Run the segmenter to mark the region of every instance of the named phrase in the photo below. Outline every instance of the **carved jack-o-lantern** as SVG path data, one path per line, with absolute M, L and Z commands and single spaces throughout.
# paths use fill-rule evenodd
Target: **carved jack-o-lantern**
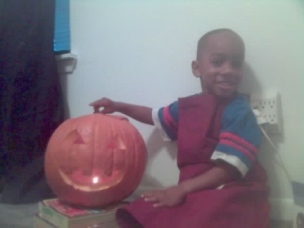
M 131 194 L 139 184 L 145 169 L 146 159 L 146 148 L 143 140 L 137 129 L 130 124 L 126 118 L 99 114 L 93 114 L 67 120 L 59 126 L 53 134 L 49 141 L 46 152 L 45 161 L 45 171 L 47 180 L 54 193 L 63 201 L 71 204 L 90 207 L 105 206 L 119 201 Z

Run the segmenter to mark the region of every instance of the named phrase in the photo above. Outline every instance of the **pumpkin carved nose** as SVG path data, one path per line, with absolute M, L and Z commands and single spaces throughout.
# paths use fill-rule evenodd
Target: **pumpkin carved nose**
M 115 149 L 126 150 L 126 146 L 123 141 L 119 135 L 116 136 L 112 139 L 111 140 L 107 146 L 107 149 Z

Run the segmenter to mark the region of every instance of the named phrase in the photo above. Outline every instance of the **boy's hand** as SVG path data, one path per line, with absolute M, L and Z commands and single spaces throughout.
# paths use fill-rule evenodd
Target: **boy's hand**
M 100 112 L 104 114 L 110 114 L 116 111 L 117 107 L 116 108 L 115 102 L 107 98 L 102 98 L 89 104 L 91 107 L 92 105 L 94 109 L 94 113 L 100 113 Z M 101 111 L 98 109 L 103 108 L 103 110 Z
M 186 195 L 186 193 L 181 186 L 175 186 L 162 190 L 158 190 L 150 192 L 144 193 L 142 196 L 146 202 L 152 202 L 154 207 L 173 207 L 182 204 L 185 199 Z

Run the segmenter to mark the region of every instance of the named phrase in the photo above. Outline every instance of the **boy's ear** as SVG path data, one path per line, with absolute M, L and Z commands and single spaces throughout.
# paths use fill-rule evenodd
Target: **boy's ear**
M 192 61 L 191 68 L 192 66 L 192 72 L 195 77 L 201 77 L 200 71 L 199 68 L 199 63 L 196 61 Z

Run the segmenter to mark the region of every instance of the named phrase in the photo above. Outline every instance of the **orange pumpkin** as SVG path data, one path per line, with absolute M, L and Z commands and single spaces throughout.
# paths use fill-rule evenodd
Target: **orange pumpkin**
M 120 201 L 131 194 L 139 184 L 144 172 L 146 161 L 146 149 L 145 144 L 140 134 L 134 126 L 130 124 L 127 118 L 108 115 L 98 114 L 91 114 L 67 120 L 57 128 L 51 137 L 48 144 L 45 157 L 45 172 L 48 183 L 56 195 L 63 201 L 74 205 L 90 207 L 96 207 L 105 206 Z

